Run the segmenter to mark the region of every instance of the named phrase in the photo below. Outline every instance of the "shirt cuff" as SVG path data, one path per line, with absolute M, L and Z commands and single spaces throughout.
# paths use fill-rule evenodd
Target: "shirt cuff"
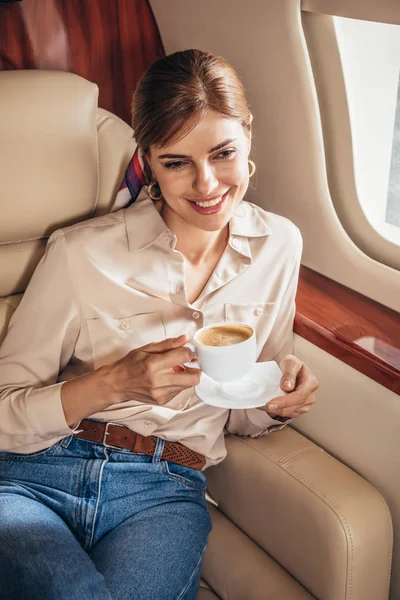
M 66 421 L 61 399 L 61 388 L 64 382 L 61 382 L 42 388 L 30 390 L 25 402 L 28 419 L 35 433 L 45 440 L 57 437 L 69 435 L 77 431 L 78 426 L 73 430 L 69 427 Z
M 292 418 L 285 418 L 284 422 L 281 421 L 281 418 L 275 419 L 269 416 L 266 411 L 264 411 L 257 409 L 251 409 L 247 411 L 247 415 L 250 421 L 255 425 L 263 429 L 263 432 L 274 431 L 282 428 L 292 421 Z

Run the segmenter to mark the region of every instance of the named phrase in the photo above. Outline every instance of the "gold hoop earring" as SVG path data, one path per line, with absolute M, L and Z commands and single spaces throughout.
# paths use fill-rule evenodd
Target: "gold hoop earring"
M 160 189 L 160 195 L 158 196 L 157 197 L 152 195 L 152 187 L 157 184 L 157 181 L 153 181 L 149 184 L 148 189 L 148 194 L 153 201 L 156 201 L 161 199 L 162 197 L 162 193 Z
M 253 160 L 248 159 L 249 167 L 250 165 L 249 178 L 251 178 L 253 176 L 256 171 L 256 166 Z

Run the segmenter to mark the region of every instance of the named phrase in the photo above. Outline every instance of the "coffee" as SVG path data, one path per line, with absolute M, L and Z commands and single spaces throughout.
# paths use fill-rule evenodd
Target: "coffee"
M 203 344 L 209 346 L 228 346 L 242 343 L 251 337 L 253 333 L 252 328 L 245 325 L 227 324 L 207 328 L 197 337 L 198 341 Z

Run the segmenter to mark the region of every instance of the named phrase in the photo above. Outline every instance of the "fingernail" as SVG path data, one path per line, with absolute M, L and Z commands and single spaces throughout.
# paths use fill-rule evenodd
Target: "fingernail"
M 283 384 L 285 386 L 289 388 L 292 388 L 293 387 L 293 383 L 289 380 L 285 380 Z
M 280 406 L 276 403 L 271 403 L 273 404 L 269 404 L 268 407 L 272 410 L 277 410 L 279 407 Z

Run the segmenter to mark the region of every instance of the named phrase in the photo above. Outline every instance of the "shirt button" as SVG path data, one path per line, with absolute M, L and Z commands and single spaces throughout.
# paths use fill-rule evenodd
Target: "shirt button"
M 259 307 L 260 308 L 256 308 L 254 312 L 255 315 L 259 316 L 263 314 L 263 309 Z
M 201 314 L 197 311 L 195 311 L 192 313 L 192 317 L 197 320 L 198 318 L 199 320 L 200 315 Z
M 152 421 L 144 421 L 144 424 L 143 424 L 145 428 L 149 427 L 149 426 L 153 425 Z
M 127 321 L 123 321 L 120 326 L 120 327 L 122 330 L 126 330 L 129 329 L 129 322 Z

